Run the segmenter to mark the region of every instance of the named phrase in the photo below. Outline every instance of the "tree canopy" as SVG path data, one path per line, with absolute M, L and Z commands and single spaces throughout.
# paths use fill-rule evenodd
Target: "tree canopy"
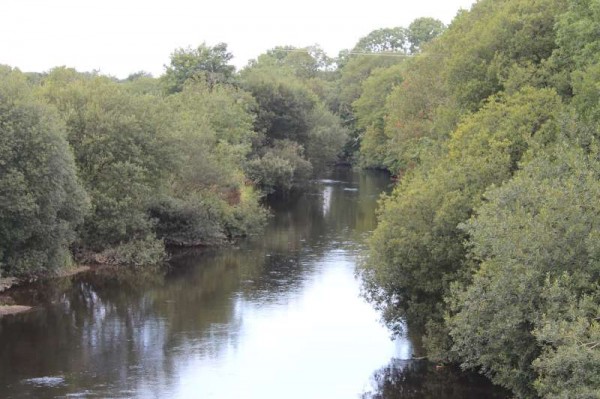
M 385 322 L 397 333 L 407 328 L 423 332 L 429 358 L 442 362 L 457 362 L 464 368 L 474 368 L 522 398 L 598 397 L 600 390 L 597 370 L 600 365 L 600 343 L 598 339 L 598 302 L 600 274 L 597 263 L 597 203 L 599 115 L 597 86 L 600 78 L 597 46 L 598 2 L 558 0 L 478 1 L 470 11 L 460 12 L 450 26 L 416 56 L 388 69 L 370 70 L 362 81 L 362 91 L 353 102 L 354 125 L 364 129 L 360 151 L 362 165 L 388 168 L 400 178 L 393 193 L 382 200 L 378 226 L 370 239 L 369 256 L 361 267 L 365 296 L 381 310 Z
M 34 270 L 40 272 L 48 272 L 71 264 L 70 246 L 76 239 L 76 230 L 81 224 L 88 208 L 88 199 L 78 179 L 72 152 L 66 139 L 65 128 L 56 111 L 35 96 L 33 87 L 28 84 L 25 76 L 19 71 L 0 65 L 0 274 L 27 275 Z
M 184 83 L 190 79 L 198 80 L 204 80 L 211 87 L 218 83 L 230 83 L 234 73 L 235 67 L 229 63 L 234 56 L 227 51 L 227 44 L 221 43 L 214 46 L 209 46 L 204 43 L 196 48 L 181 48 L 174 51 L 171 55 L 170 63 L 166 68 L 165 73 L 162 77 L 169 93 L 174 93 L 182 90 Z

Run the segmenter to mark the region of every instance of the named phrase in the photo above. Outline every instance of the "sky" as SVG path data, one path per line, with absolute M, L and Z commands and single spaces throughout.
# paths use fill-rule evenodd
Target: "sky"
M 239 68 L 243 67 L 247 62 L 275 46 L 286 45 L 301 47 L 318 44 L 331 56 L 336 56 L 340 50 L 353 47 L 359 39 L 375 29 L 408 25 L 417 17 L 432 17 L 449 24 L 460 8 L 469 9 L 475 0 L 348 0 L 344 1 L 316 0 L 289 1 L 281 0 L 94 0 L 0 0 L 0 63 L 16 67 L 26 72 L 42 72 L 56 66 L 73 67 L 80 71 L 98 70 L 103 74 L 124 78 L 133 72 L 146 71 L 158 77 L 162 74 L 172 52 L 178 48 L 196 47 L 203 42 L 210 46 L 224 41 L 234 56 L 233 63 Z

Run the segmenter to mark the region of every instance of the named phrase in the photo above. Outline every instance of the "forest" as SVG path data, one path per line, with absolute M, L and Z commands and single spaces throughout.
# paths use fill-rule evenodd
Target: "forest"
M 155 78 L 142 71 L 123 79 L 60 67 L 38 74 L 0 65 L 0 276 L 48 275 L 77 263 L 119 264 L 138 268 L 162 263 L 170 247 L 218 244 L 260 233 L 269 215 L 262 201 L 267 194 L 292 192 L 335 163 L 389 170 L 397 181 L 393 192 L 380 200 L 379 224 L 369 239 L 369 251 L 359 269 L 364 295 L 381 313 L 385 323 L 394 333 L 419 332 L 430 360 L 476 370 L 520 398 L 600 398 L 600 56 L 600 0 L 478 0 L 469 11 L 462 10 L 448 26 L 432 18 L 419 18 L 408 26 L 375 30 L 332 59 L 317 45 L 301 48 L 283 46 L 267 51 L 236 72 L 225 43 L 174 50 L 162 76 Z

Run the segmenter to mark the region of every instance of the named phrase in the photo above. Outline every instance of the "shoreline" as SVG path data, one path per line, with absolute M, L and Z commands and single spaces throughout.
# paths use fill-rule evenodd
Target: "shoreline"
M 32 309 L 32 307 L 31 306 L 19 305 L 0 305 L 0 319 L 4 316 L 11 315 L 13 315 L 26 312 Z
M 28 278 L 6 277 L 0 277 L 0 319 L 4 316 L 17 314 L 26 312 L 34 308 L 34 306 L 22 305 L 15 302 L 10 293 L 10 292 L 19 288 L 27 284 L 45 280 L 51 280 L 70 277 L 87 272 L 91 270 L 96 270 L 118 266 L 106 263 L 102 263 L 86 262 L 86 263 L 55 271 L 51 274 L 35 276 Z M 180 246 L 169 245 L 169 260 L 181 253 L 186 253 L 190 251 L 198 251 L 205 252 L 208 248 L 223 247 L 223 242 L 220 246 L 215 243 L 204 243 L 200 245 Z
M 15 304 L 10 294 L 10 291 L 26 284 L 45 279 L 52 279 L 69 277 L 86 272 L 92 269 L 92 266 L 82 265 L 57 271 L 55 274 L 31 279 L 20 279 L 13 277 L 0 278 L 0 319 L 4 316 L 17 314 L 26 312 L 34 308 L 33 307 L 24 305 Z

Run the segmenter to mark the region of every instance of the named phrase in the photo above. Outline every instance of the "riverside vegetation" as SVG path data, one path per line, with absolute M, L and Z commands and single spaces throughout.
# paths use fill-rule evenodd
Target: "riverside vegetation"
M 359 159 L 364 166 L 386 168 L 401 177 L 393 193 L 381 201 L 378 226 L 370 240 L 370 255 L 361 268 L 365 296 L 382 311 L 385 322 L 398 333 L 407 328 L 422 332 L 429 358 L 439 362 L 451 362 L 479 371 L 520 398 L 600 398 L 600 146 L 600 0 L 480 0 L 468 11 L 460 12 L 449 27 L 417 55 L 397 64 L 373 70 L 362 82 L 362 92 L 351 106 L 356 137 L 361 137 Z
M 295 68 L 270 53 L 262 56 L 240 74 L 236 74 L 225 44 L 176 50 L 164 75 L 157 79 L 141 72 L 121 81 L 94 73 L 81 73 L 61 66 L 46 73 L 23 73 L 7 66 L 0 67 L 0 266 L 2 276 L 27 276 L 48 273 L 73 263 L 73 254 L 79 261 L 144 266 L 156 264 L 165 259 L 165 246 L 211 244 L 260 232 L 268 214 L 259 199 L 265 193 L 290 190 L 336 159 L 346 139 L 346 129 L 310 86 L 312 76 L 300 77 Z M 305 65 L 317 75 L 316 59 L 308 57 L 315 65 Z
M 363 38 L 353 47 L 332 60 L 317 46 L 305 48 L 278 47 L 257 58 L 239 73 L 229 64 L 231 57 L 224 44 L 175 51 L 164 75 L 157 79 L 140 72 L 122 80 L 58 67 L 47 73 L 23 73 L 8 67 L 0 68 L 0 269 L 5 276 L 37 273 L 70 264 L 73 254 L 106 262 L 147 265 L 165 258 L 165 244 L 186 245 L 212 242 L 259 232 L 267 214 L 260 204 L 261 194 L 290 190 L 340 158 L 367 168 L 386 168 L 399 178 L 393 193 L 380 200 L 379 224 L 370 239 L 370 253 L 359 269 L 365 297 L 381 310 L 385 322 L 394 332 L 421 331 L 429 358 L 476 370 L 521 398 L 600 398 L 600 145 L 600 0 L 480 0 L 468 11 L 460 11 L 448 27 L 431 18 L 418 18 L 410 26 L 376 30 Z

